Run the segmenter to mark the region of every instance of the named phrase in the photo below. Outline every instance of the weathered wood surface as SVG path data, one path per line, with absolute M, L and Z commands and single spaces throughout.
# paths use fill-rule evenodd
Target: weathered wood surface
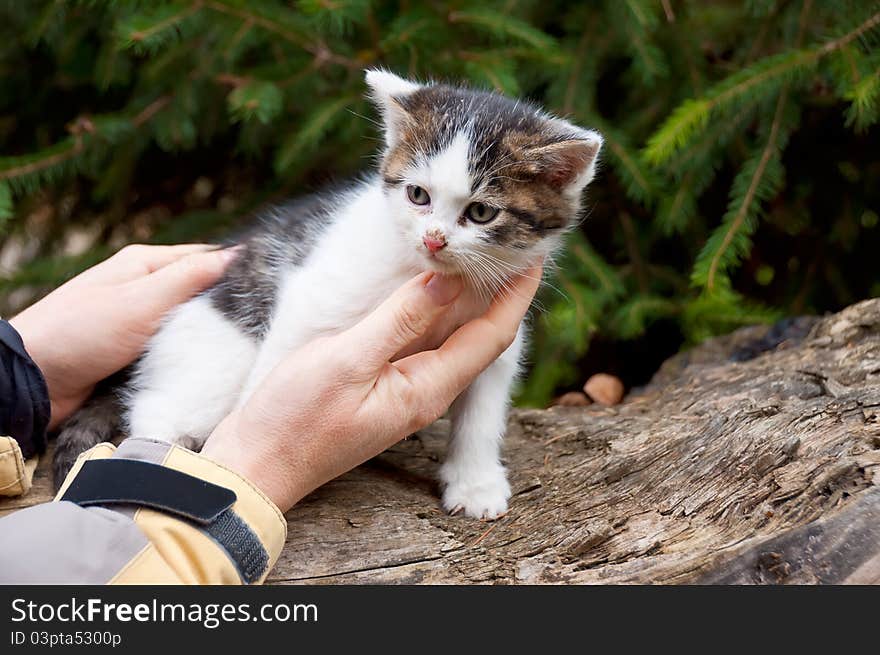
M 443 427 L 410 439 L 354 471 L 325 486 L 288 513 L 289 539 L 269 582 L 284 583 L 880 583 L 880 302 L 877 298 L 820 320 L 803 319 L 769 333 L 767 328 L 748 328 L 667 361 L 652 383 L 615 408 L 588 407 L 514 411 L 505 450 L 514 492 L 509 513 L 493 523 L 445 515 L 439 509 L 434 477 L 444 445 Z M 48 497 L 45 467 L 40 466 L 35 492 L 25 499 L 0 503 L 0 512 Z

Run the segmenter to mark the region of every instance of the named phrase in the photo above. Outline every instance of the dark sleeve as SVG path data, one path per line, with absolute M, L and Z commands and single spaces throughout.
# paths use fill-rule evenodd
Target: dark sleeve
M 47 440 L 47 428 L 49 423 L 51 410 L 47 386 L 41 371 L 28 354 L 19 333 L 6 321 L 0 321 L 0 435 L 12 437 L 17 441 L 25 459 L 45 451 Z

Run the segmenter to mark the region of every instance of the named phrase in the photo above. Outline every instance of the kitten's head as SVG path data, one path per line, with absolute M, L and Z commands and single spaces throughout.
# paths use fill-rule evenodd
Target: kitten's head
M 554 117 L 532 105 L 493 93 L 439 84 L 421 85 L 380 70 L 367 71 L 366 79 L 384 120 L 386 145 L 380 168 L 391 209 L 404 237 L 427 266 L 439 271 L 464 273 L 475 281 L 505 277 L 515 270 L 520 270 L 557 247 L 563 232 L 576 221 L 581 209 L 581 192 L 594 176 L 602 136 Z

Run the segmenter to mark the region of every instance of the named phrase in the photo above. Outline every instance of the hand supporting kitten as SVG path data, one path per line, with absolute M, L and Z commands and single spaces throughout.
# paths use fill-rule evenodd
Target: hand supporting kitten
M 291 352 L 266 378 L 247 403 L 227 416 L 207 439 L 202 453 L 254 481 L 283 512 L 309 492 L 379 453 L 442 415 L 453 400 L 514 341 L 519 325 L 539 284 L 541 269 L 536 266 L 514 280 L 511 293 L 501 295 L 482 316 L 460 327 L 437 349 L 418 352 L 393 362 L 392 356 L 423 336 L 448 310 L 462 288 L 456 278 L 432 279 L 432 274 L 422 274 L 406 283 L 361 322 L 336 336 L 321 337 Z

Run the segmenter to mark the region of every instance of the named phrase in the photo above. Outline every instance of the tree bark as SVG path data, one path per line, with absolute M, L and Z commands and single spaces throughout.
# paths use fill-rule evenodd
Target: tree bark
M 752 326 L 669 359 L 648 386 L 630 393 L 622 405 L 512 411 L 505 452 L 513 490 L 509 514 L 492 523 L 445 515 L 439 508 L 435 474 L 444 448 L 446 425 L 438 424 L 320 489 L 288 513 L 289 540 L 268 582 L 278 583 L 880 583 L 880 300 L 875 298 L 823 319 L 803 318 L 769 328 Z M 46 499 L 47 485 L 42 465 L 34 492 L 25 499 L 0 504 L 0 511 Z

